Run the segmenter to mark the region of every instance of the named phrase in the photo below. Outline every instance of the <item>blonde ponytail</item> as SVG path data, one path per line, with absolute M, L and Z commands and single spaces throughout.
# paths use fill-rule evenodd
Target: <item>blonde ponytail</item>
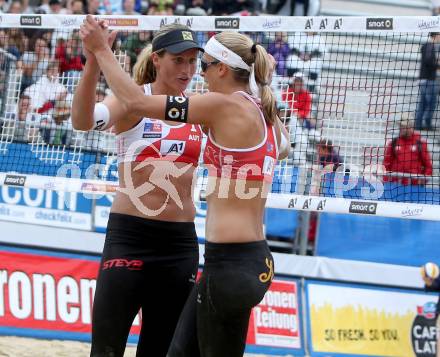
M 145 48 L 141 51 L 133 68 L 133 77 L 135 81 L 138 85 L 141 85 L 154 82 L 156 78 L 156 70 L 152 60 L 152 45 L 150 44 Z
M 269 60 L 268 55 L 266 51 L 261 45 L 256 45 L 255 68 L 255 78 L 257 83 L 260 87 L 262 109 L 267 122 L 272 124 L 275 122 L 277 115 L 276 99 L 268 82 L 270 76 L 271 64 Z

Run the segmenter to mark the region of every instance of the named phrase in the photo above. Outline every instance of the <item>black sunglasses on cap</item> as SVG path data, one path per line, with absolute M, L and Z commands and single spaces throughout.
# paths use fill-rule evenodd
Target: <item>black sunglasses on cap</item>
M 201 68 L 202 72 L 205 72 L 208 68 L 210 65 L 214 65 L 220 63 L 220 61 L 216 60 L 209 62 L 202 58 L 201 57 L 200 65 L 201 63 Z

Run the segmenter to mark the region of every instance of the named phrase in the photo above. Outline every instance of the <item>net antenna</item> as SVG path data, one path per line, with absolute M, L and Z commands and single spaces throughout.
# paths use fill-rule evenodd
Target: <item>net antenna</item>
M 22 72 L 17 67 L 17 58 L 9 53 L 4 49 L 0 47 L 0 76 L 2 84 L 1 88 L 2 96 L 1 100 L 0 135 L 0 155 L 6 152 L 9 144 L 13 141 L 16 128 L 18 126 L 13 115 L 16 111 L 16 106 L 20 92 L 20 88 L 22 76 Z

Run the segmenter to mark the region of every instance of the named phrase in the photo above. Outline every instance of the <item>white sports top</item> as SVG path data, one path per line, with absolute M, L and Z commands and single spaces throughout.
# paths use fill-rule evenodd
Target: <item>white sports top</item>
M 136 126 L 126 131 L 116 135 L 118 163 L 125 162 L 139 162 L 150 159 L 170 160 L 176 162 L 190 163 L 196 166 L 198 163 L 201 150 L 202 140 L 203 134 L 200 125 L 190 124 L 183 123 L 175 126 L 169 125 L 163 121 L 144 117 L 139 122 Z M 152 95 L 150 83 L 144 86 L 145 95 Z

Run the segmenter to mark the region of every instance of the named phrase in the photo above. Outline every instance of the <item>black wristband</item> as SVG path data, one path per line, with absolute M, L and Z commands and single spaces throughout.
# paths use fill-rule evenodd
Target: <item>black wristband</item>
M 167 96 L 167 99 L 165 111 L 165 120 L 187 123 L 188 107 L 189 103 L 188 98 L 181 96 Z

